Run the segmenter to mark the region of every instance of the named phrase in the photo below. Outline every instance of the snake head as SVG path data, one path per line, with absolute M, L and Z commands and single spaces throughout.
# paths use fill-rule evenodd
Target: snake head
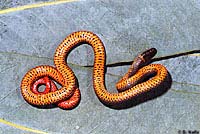
M 144 61 L 144 62 L 148 62 L 149 61 L 156 55 L 157 51 L 157 49 L 155 48 L 151 48 L 143 52 L 140 56 Z

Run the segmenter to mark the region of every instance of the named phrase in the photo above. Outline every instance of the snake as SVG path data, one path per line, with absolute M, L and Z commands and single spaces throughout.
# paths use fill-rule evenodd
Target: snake
M 105 82 L 106 55 L 105 48 L 103 43 L 99 37 L 94 33 L 89 31 L 77 31 L 68 35 L 58 46 L 55 52 L 54 57 L 54 61 L 55 67 L 47 65 L 43 65 L 37 66 L 31 69 L 26 73 L 22 79 L 21 84 L 21 93 L 24 99 L 30 104 L 36 106 L 44 106 L 53 104 L 57 104 L 60 108 L 65 109 L 71 109 L 75 107 L 79 104 L 81 97 L 80 90 L 77 86 L 76 76 L 72 70 L 67 63 L 67 58 L 70 52 L 77 46 L 83 44 L 87 44 L 91 46 L 94 52 L 93 77 L 93 85 L 94 91 L 98 99 L 104 104 L 109 107 L 115 106 L 119 105 L 124 104 L 129 101 L 133 101 L 138 96 L 146 93 L 159 87 L 164 84 L 167 78 L 168 74 L 168 70 L 161 64 L 149 64 L 151 60 L 157 52 L 156 48 L 151 48 L 140 54 L 134 59 L 132 64 L 125 75 L 117 82 L 116 87 L 119 92 L 109 92 L 106 87 Z M 46 87 L 44 91 L 38 91 L 38 87 L 41 85 L 45 85 Z M 61 89 L 57 89 L 55 84 L 50 81 L 54 81 L 61 85 Z

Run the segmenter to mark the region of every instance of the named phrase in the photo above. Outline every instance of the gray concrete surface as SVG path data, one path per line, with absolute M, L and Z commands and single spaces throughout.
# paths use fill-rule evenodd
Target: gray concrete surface
M 167 68 L 172 76 L 173 82 L 171 89 L 163 95 L 157 98 L 127 109 L 121 110 L 116 110 L 108 108 L 101 104 L 94 93 L 92 85 L 92 68 L 83 67 L 83 65 L 93 65 L 93 53 L 91 48 L 86 45 L 81 46 L 75 49 L 69 56 L 68 60 L 78 79 L 82 95 L 82 99 L 80 104 L 77 108 L 70 111 L 62 110 L 58 108 L 50 109 L 39 109 L 31 106 L 25 102 L 20 93 L 20 82 L 26 71 L 38 65 L 47 64 L 53 66 L 53 55 L 56 48 L 61 41 L 70 33 L 79 30 L 90 30 L 97 34 L 104 42 L 107 54 L 107 63 L 116 63 L 132 60 L 135 55 L 151 47 L 156 47 L 158 50 L 158 57 L 166 56 L 193 50 L 200 50 L 200 3 L 196 1 L 176 0 L 172 1 L 168 0 L 164 1 L 148 0 L 128 0 L 122 1 L 108 0 L 110 1 L 102 0 L 95 1 L 89 0 L 74 2 L 19 11 L 0 15 L 0 80 L 1 84 L 0 89 L 0 118 L 20 125 L 50 133 L 85 134 L 113 134 L 150 134 L 148 133 L 156 134 L 160 133 L 171 134 L 177 134 L 179 130 L 195 130 L 200 131 L 200 65 L 200 59 L 199 55 L 185 55 L 155 62 L 164 64 Z M 127 70 L 128 66 L 116 66 L 107 69 L 106 80 L 107 88 L 111 91 L 115 91 L 115 84 Z M 11 0 L 0 2 L 2 9 L 38 2 L 46 1 L 47 0 L 23 1 L 19 1 Z M 0 123 L 0 133 L 30 133 L 4 124 Z

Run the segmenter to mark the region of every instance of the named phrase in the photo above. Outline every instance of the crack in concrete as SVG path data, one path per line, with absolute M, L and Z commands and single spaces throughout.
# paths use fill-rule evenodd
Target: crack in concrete
M 4 100 L 5 99 L 10 95 L 14 93 L 13 92 L 16 90 L 11 90 L 9 93 L 4 96 L 0 98 L 0 102 L 1 104 Z
M 191 83 L 180 82 L 174 81 L 173 82 L 178 84 L 185 85 L 198 86 L 199 88 L 200 85 Z
M 200 94 L 199 92 L 191 92 L 182 90 L 178 90 L 174 88 L 169 89 L 175 92 L 187 94 Z
M 14 52 L 6 52 L 0 51 L 0 54 L 3 54 L 14 55 L 26 57 L 33 58 L 44 59 L 53 60 L 53 58 L 45 57 L 37 56 L 33 55 L 35 56 L 31 55 L 25 54 Z

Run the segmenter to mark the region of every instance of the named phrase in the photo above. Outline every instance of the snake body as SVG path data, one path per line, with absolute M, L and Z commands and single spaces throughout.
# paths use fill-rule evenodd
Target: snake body
M 125 75 L 116 85 L 119 92 L 117 93 L 112 93 L 108 92 L 105 86 L 105 49 L 103 44 L 99 37 L 95 34 L 91 32 L 87 31 L 79 31 L 71 34 L 66 37 L 60 44 L 57 48 L 54 57 L 54 63 L 56 67 L 46 65 L 38 66 L 32 69 L 26 73 L 22 80 L 21 85 L 21 92 L 25 100 L 30 104 L 40 106 L 52 104 L 58 104 L 61 108 L 66 109 L 70 109 L 75 107 L 78 103 L 80 99 L 80 92 L 77 86 L 76 82 L 76 78 L 73 72 L 66 62 L 66 58 L 69 53 L 72 49 L 78 45 L 85 43 L 89 44 L 93 48 L 94 54 L 93 82 L 94 90 L 99 100 L 105 105 L 110 106 L 119 105 L 128 101 L 134 101 L 134 98 L 141 94 L 145 93 L 162 85 L 167 77 L 168 73 L 167 69 L 161 64 L 150 64 L 145 66 L 149 61 L 156 53 L 156 49 L 153 48 L 148 50 L 136 57 L 133 63 L 128 71 Z M 47 76 L 59 83 L 62 87 L 58 90 L 45 91 L 45 93 L 38 93 L 33 91 L 34 84 L 39 80 Z M 150 80 L 143 81 L 148 75 L 154 75 Z

